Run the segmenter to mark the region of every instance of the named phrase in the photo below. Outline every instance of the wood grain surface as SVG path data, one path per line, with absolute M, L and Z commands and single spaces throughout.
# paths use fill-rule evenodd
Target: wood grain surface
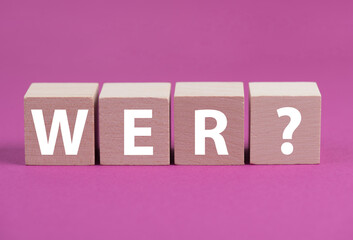
M 95 107 L 98 97 L 98 83 L 33 83 L 29 88 L 24 98 L 25 139 L 25 161 L 27 165 L 93 165 L 95 161 Z M 62 137 L 60 128 L 59 130 L 53 155 L 42 155 L 40 149 L 31 111 L 33 109 L 42 109 L 48 138 L 52 124 L 52 121 L 55 109 L 62 109 L 66 110 L 71 134 L 72 137 L 78 109 L 88 109 L 88 113 L 81 141 L 77 155 L 66 155 L 64 149 Z
M 250 164 L 316 164 L 320 163 L 320 144 L 321 122 L 321 95 L 316 83 L 308 82 L 293 82 L 289 83 L 250 83 Z M 298 109 L 301 114 L 302 119 L 300 124 L 294 132 L 291 140 L 286 140 L 282 139 L 284 130 L 290 122 L 290 117 L 278 117 L 277 110 L 283 107 L 292 107 Z M 293 146 L 293 153 L 289 155 L 284 155 L 281 151 L 281 145 L 285 142 L 290 142 Z
M 174 102 L 174 138 L 175 164 L 180 165 L 240 165 L 244 164 L 244 95 L 243 84 L 238 82 L 201 82 L 185 83 L 176 83 Z M 227 118 L 227 127 L 221 134 L 225 140 L 228 151 L 228 155 L 218 155 L 214 140 L 210 138 L 206 138 L 205 143 L 205 155 L 195 155 L 195 110 L 201 110 L 203 109 L 209 109 L 221 111 Z M 206 118 L 206 129 L 213 129 L 216 125 L 216 121 L 212 118 Z
M 170 165 L 170 90 L 171 88 L 170 83 L 111 83 L 104 85 L 99 98 L 99 120 L 100 142 L 100 163 L 103 165 Z M 150 127 L 152 132 L 151 136 L 135 136 L 135 146 L 153 146 L 153 155 L 124 155 L 124 109 L 152 109 L 152 118 L 139 119 L 135 119 L 135 127 Z

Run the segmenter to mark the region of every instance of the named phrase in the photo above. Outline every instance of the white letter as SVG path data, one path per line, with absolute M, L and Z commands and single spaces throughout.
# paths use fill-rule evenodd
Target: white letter
M 225 141 L 223 137 L 220 133 L 224 131 L 227 125 L 227 119 L 225 115 L 221 112 L 217 110 L 196 110 L 195 113 L 195 155 L 205 155 L 205 138 L 208 137 L 213 139 L 215 143 L 216 148 L 218 155 L 228 155 L 227 147 Z M 206 130 L 205 127 L 205 121 L 207 117 L 212 117 L 217 121 L 217 125 L 214 129 Z
M 40 149 L 42 155 L 53 155 L 57 138 L 58 132 L 60 127 L 66 155 L 77 155 L 83 132 L 88 113 L 87 109 L 82 110 L 78 110 L 77 114 L 76 121 L 73 133 L 73 138 L 71 142 L 71 137 L 69 125 L 66 110 L 55 110 L 53 118 L 50 132 L 48 141 L 46 131 L 43 114 L 43 111 L 39 109 L 33 109 L 31 110 Z
M 139 110 L 136 109 L 132 110 L 124 110 L 124 155 L 153 155 L 153 147 L 151 146 L 144 146 L 136 147 L 135 144 L 135 136 L 151 136 L 151 128 L 136 128 L 135 125 L 135 119 L 138 118 L 152 118 L 152 109 L 146 110 Z

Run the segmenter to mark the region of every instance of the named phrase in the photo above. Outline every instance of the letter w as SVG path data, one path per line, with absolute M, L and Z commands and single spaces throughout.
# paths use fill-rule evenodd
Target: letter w
M 43 114 L 43 111 L 40 109 L 32 109 L 31 111 L 37 136 L 40 149 L 42 155 L 53 155 L 57 138 L 59 127 L 60 126 L 65 151 L 66 155 L 77 155 L 83 133 L 84 128 L 88 113 L 88 109 L 82 109 L 78 110 L 73 135 L 72 142 L 70 131 L 66 110 L 59 109 L 55 109 L 50 132 L 49 139 L 48 141 L 46 130 Z

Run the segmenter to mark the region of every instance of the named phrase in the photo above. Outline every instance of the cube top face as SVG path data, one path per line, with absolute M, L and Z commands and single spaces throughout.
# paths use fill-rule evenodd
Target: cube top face
M 59 84 L 36 83 L 31 85 L 25 96 L 24 101 L 25 135 L 25 160 L 27 165 L 93 165 L 95 162 L 95 105 L 98 93 L 98 84 L 88 84 L 84 83 L 70 84 L 65 83 Z
M 216 96 L 223 97 L 244 97 L 243 82 L 177 82 L 175 90 L 175 97 L 203 97 L 201 96 L 208 97 L 218 97 Z
M 175 164 L 180 165 L 240 165 L 244 164 L 244 100 L 243 85 L 238 83 L 224 83 L 220 82 L 216 84 L 207 82 L 204 87 L 203 83 L 177 83 L 175 92 L 174 103 L 174 142 Z M 218 128 L 222 125 L 222 116 L 225 121 L 223 129 L 216 134 L 215 138 L 209 137 L 199 138 L 199 133 Z M 199 113 L 212 114 L 202 120 L 204 121 L 199 122 Z M 203 149 L 201 153 L 199 151 L 199 145 Z M 203 126 L 200 132 L 199 126 Z
M 250 92 L 251 96 L 257 97 L 264 96 L 298 96 L 296 97 L 303 96 L 316 96 L 321 97 L 319 89 L 315 82 L 254 82 L 249 84 Z
M 100 143 L 100 163 L 103 165 L 169 165 L 170 163 L 170 100 L 170 83 L 134 83 L 130 84 L 124 83 L 117 83 L 115 84 L 104 84 L 99 100 L 99 121 Z M 146 148 L 153 148 L 152 154 L 142 154 L 135 150 L 131 151 L 127 149 Z M 150 131 L 150 134 L 142 135 L 137 134 L 131 137 L 136 128 L 145 131 Z M 149 117 L 142 116 L 134 118 L 130 118 L 131 114 L 137 114 L 148 111 Z M 134 138 L 133 145 L 128 139 Z
M 107 98 L 158 98 L 167 99 L 169 102 L 170 97 L 170 93 L 171 85 L 170 83 L 104 83 L 100 96 L 100 99 Z
M 264 84 L 252 83 L 250 86 L 250 164 L 316 164 L 320 163 L 320 146 L 321 124 L 321 96 L 316 84 L 310 83 L 305 84 L 303 83 L 276 83 Z M 288 88 L 288 94 L 285 93 Z M 266 92 L 258 93 L 266 90 Z M 270 87 L 275 89 L 274 91 Z
M 97 95 L 99 83 L 32 83 L 24 97 L 27 98 L 51 98 L 55 97 L 60 98 L 67 98 L 82 97 L 93 98 Z

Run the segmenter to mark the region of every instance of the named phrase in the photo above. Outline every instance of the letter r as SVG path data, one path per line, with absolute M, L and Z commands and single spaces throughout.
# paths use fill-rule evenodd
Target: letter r
M 225 140 L 221 134 L 227 127 L 227 118 L 224 113 L 217 110 L 212 110 L 207 109 L 203 110 L 195 110 L 195 155 L 205 155 L 205 138 L 212 138 L 215 143 L 216 148 L 218 155 L 228 155 L 228 152 Z M 205 124 L 206 126 L 206 118 L 214 118 L 217 123 L 214 129 L 206 129 Z

